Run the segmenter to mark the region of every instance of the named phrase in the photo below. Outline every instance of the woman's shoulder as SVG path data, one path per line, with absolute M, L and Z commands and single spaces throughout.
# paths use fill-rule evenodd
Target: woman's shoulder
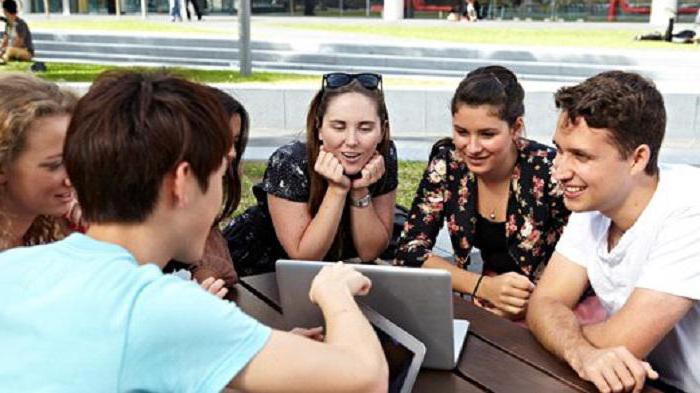
M 451 160 L 455 151 L 455 147 L 453 142 L 451 138 L 444 138 L 439 140 L 432 146 L 431 151 L 429 158 L 429 161 L 438 160 Z
M 528 162 L 535 162 L 539 164 L 542 163 L 551 165 L 552 161 L 556 155 L 556 151 L 553 147 L 528 139 L 522 138 L 518 140 L 518 147 L 521 157 L 525 159 Z
M 270 166 L 276 166 L 282 164 L 288 165 L 295 162 L 305 166 L 306 160 L 306 144 L 298 140 L 295 140 L 280 147 L 270 156 L 268 164 Z

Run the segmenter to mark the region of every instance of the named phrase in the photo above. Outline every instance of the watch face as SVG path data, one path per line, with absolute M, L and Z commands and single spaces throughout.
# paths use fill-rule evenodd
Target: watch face
M 368 207 L 371 201 L 371 194 L 368 193 L 368 194 L 361 198 L 353 200 L 351 198 L 351 205 L 355 207 Z

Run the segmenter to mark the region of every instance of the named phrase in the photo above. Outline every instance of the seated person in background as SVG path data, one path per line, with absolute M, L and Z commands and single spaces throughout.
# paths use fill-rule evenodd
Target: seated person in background
M 428 166 L 420 184 L 400 240 L 396 261 L 400 265 L 443 269 L 451 272 L 454 290 L 472 295 L 478 304 L 497 314 L 518 320 L 524 316 L 530 294 L 556 244 L 569 213 L 564 207 L 561 194 L 551 178 L 550 171 L 555 153 L 554 149 L 523 138 L 524 92 L 515 75 L 502 66 L 488 66 L 471 71 L 458 87 L 452 99 L 453 137 L 437 142 L 433 148 Z M 446 219 L 457 265 L 431 253 L 436 238 Z M 474 245 L 481 250 L 484 263 L 482 275 L 468 271 L 469 255 Z
M 202 260 L 192 263 L 184 263 L 176 261 L 169 262 L 164 268 L 164 272 L 172 272 L 182 269 L 190 271 L 193 278 L 202 283 L 208 280 L 214 280 L 208 288 L 214 293 L 225 295 L 226 287 L 231 288 L 238 280 L 228 248 L 227 243 L 219 229 L 220 222 L 231 216 L 238 206 L 241 198 L 241 160 L 246 147 L 249 133 L 249 116 L 243 105 L 227 93 L 211 86 L 207 86 L 218 99 L 227 115 L 234 142 L 231 152 L 228 156 L 229 168 L 225 175 L 224 189 L 225 195 L 222 211 L 211 230 L 205 246 L 205 251 Z
M 478 20 L 477 11 L 475 0 L 464 0 L 460 11 L 461 15 L 461 19 L 468 22 L 475 22 Z
M 564 188 L 565 205 L 573 212 L 549 264 L 531 298 L 527 319 L 529 326 L 544 346 L 566 361 L 581 377 L 594 383 L 600 391 L 641 391 L 646 378 L 656 378 L 658 372 L 663 382 L 688 392 L 700 392 L 700 269 L 700 188 L 700 169 L 684 166 L 658 166 L 658 157 L 666 126 L 666 115 L 662 96 L 652 83 L 634 73 L 611 71 L 597 75 L 575 86 L 562 88 L 555 95 L 556 105 L 561 111 L 554 138 L 558 150 L 554 175 Z M 582 326 L 575 319 L 571 309 L 588 285 L 589 281 L 608 313 L 608 319 L 600 323 Z
M 296 141 L 281 147 L 271 156 L 262 183 L 253 188 L 258 204 L 235 219 L 225 232 L 237 271 L 241 276 L 274 270 L 274 261 L 281 258 L 316 260 L 342 260 L 358 257 L 363 261 L 374 261 L 387 247 L 392 235 L 396 189 L 398 182 L 396 149 L 390 140 L 388 115 L 381 86 L 381 76 L 377 74 L 356 74 L 334 73 L 324 75 L 322 88 L 312 100 L 307 117 L 306 143 Z
M 5 30 L 0 47 L 0 64 L 13 60 L 30 61 L 34 54 L 34 48 L 31 33 L 25 21 L 17 16 L 17 4 L 15 0 L 3 0 L 2 3 L 3 12 L 6 18 Z
M 370 280 L 341 263 L 324 269 L 313 281 L 309 296 L 320 306 L 327 319 L 326 342 L 319 342 L 285 332 L 271 330 L 246 315 L 235 306 L 201 290 L 196 284 L 160 272 L 170 258 L 188 262 L 201 258 L 207 234 L 222 205 L 222 180 L 233 143 L 227 117 L 210 89 L 181 79 L 161 74 L 114 72 L 101 75 L 78 103 L 66 137 L 65 162 L 87 220 L 91 223 L 86 235 L 77 233 L 53 244 L 8 250 L 0 254 L 0 299 L 0 348 L 0 384 L 6 391 L 179 391 L 220 392 L 226 385 L 249 392 L 385 391 L 389 377 L 383 353 L 375 334 L 352 298 L 369 290 Z
M 47 243 L 64 237 L 70 230 L 70 224 L 64 217 L 75 203 L 73 191 L 64 168 L 62 155 L 65 136 L 71 114 L 77 100 L 76 96 L 52 83 L 43 81 L 30 75 L 10 73 L 0 76 L 0 251 L 13 247 Z

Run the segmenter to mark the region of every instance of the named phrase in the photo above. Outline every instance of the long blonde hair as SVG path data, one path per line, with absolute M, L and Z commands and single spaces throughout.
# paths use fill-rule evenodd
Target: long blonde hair
M 0 170 L 5 170 L 22 153 L 26 146 L 27 132 L 33 122 L 42 117 L 72 113 L 78 98 L 72 93 L 62 89 L 50 82 L 43 81 L 31 75 L 15 73 L 11 73 L 0 76 Z M 65 235 L 67 227 L 61 218 L 40 215 L 36 218 L 21 240 L 24 245 L 42 244 L 60 239 Z M 10 231 L 10 220 L 2 205 L 2 199 L 5 192 L 4 187 L 0 185 L 0 251 L 13 246 Z

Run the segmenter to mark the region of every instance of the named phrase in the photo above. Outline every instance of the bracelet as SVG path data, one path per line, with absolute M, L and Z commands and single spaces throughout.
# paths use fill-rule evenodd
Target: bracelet
M 475 299 L 473 298 L 478 297 L 477 294 L 478 290 L 483 278 L 484 278 L 484 274 L 482 273 L 477 281 L 477 282 L 472 293 L 472 299 Z
M 361 208 L 368 207 L 371 201 L 371 194 L 368 192 L 366 195 L 358 199 L 354 199 L 350 198 L 350 202 L 351 206 Z

